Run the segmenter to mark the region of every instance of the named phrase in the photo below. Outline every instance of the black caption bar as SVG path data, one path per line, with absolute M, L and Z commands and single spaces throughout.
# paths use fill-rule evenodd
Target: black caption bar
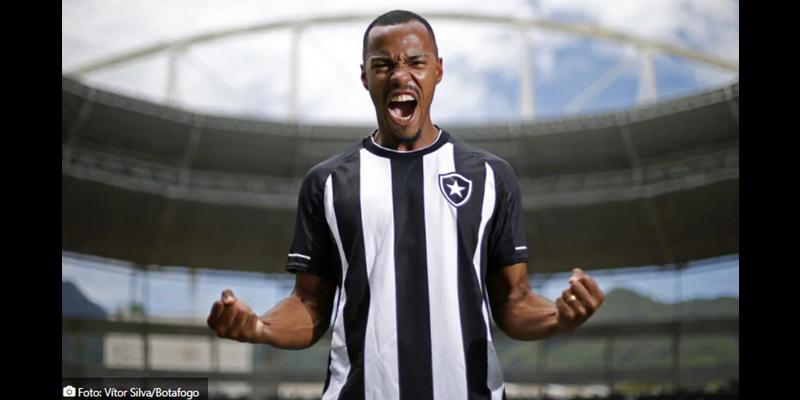
M 190 400 L 208 400 L 208 378 L 202 378 L 72 378 L 62 378 L 62 399 L 93 399 L 97 400 L 130 399 Z

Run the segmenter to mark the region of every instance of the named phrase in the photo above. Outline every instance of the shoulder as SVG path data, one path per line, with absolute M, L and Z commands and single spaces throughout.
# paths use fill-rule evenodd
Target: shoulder
M 323 186 L 329 175 L 339 166 L 353 160 L 359 151 L 363 146 L 362 141 L 359 141 L 350 145 L 346 148 L 338 153 L 320 162 L 309 169 L 304 178 L 304 185 L 308 184 L 319 185 Z
M 516 182 L 516 176 L 512 166 L 504 159 L 488 151 L 466 143 L 450 134 L 450 140 L 454 147 L 454 151 L 461 157 L 468 159 L 473 162 L 478 162 L 482 164 L 487 163 L 496 177 L 496 182 L 499 184 L 505 181 L 511 181 Z

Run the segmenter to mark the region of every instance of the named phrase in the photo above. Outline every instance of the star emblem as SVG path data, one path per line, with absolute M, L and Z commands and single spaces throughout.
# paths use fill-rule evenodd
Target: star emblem
M 456 194 L 460 197 L 463 197 L 461 191 L 465 189 L 465 187 L 462 187 L 458 185 L 458 181 L 454 180 L 452 184 L 446 186 L 450 188 L 450 195 Z
M 454 172 L 449 172 L 451 173 L 439 174 L 439 187 L 442 195 L 453 207 L 459 207 L 467 203 L 471 195 L 472 189 L 472 181 L 458 173 Z

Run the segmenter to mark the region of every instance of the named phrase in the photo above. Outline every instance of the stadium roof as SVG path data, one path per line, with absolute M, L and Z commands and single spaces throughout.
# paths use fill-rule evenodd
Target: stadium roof
M 310 167 L 373 131 L 371 126 L 322 126 L 204 115 L 99 90 L 62 76 L 62 250 L 130 261 L 138 264 L 274 272 L 282 272 L 294 225 L 294 211 L 300 181 Z M 442 127 L 467 142 L 486 149 L 509 161 L 521 181 L 528 245 L 532 255 L 531 270 L 542 272 L 566 271 L 574 267 L 610 268 L 681 263 L 704 258 L 738 253 L 738 82 L 723 88 L 666 102 L 606 114 L 523 123 Z

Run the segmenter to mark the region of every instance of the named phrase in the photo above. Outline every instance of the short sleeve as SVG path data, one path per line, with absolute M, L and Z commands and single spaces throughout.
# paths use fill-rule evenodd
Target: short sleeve
M 488 247 L 488 270 L 496 269 L 522 262 L 528 263 L 529 259 L 522 213 L 522 207 L 520 189 L 515 175 L 510 165 L 502 159 L 489 160 L 489 165 L 492 169 L 495 179 L 496 201 L 495 210 L 490 229 Z
M 303 180 L 299 195 L 296 216 L 294 237 L 287 258 L 286 270 L 294 273 L 299 272 L 307 272 L 329 278 L 336 281 L 337 274 L 334 248 L 330 230 L 325 215 L 324 203 L 325 187 L 325 176 L 312 169 Z

